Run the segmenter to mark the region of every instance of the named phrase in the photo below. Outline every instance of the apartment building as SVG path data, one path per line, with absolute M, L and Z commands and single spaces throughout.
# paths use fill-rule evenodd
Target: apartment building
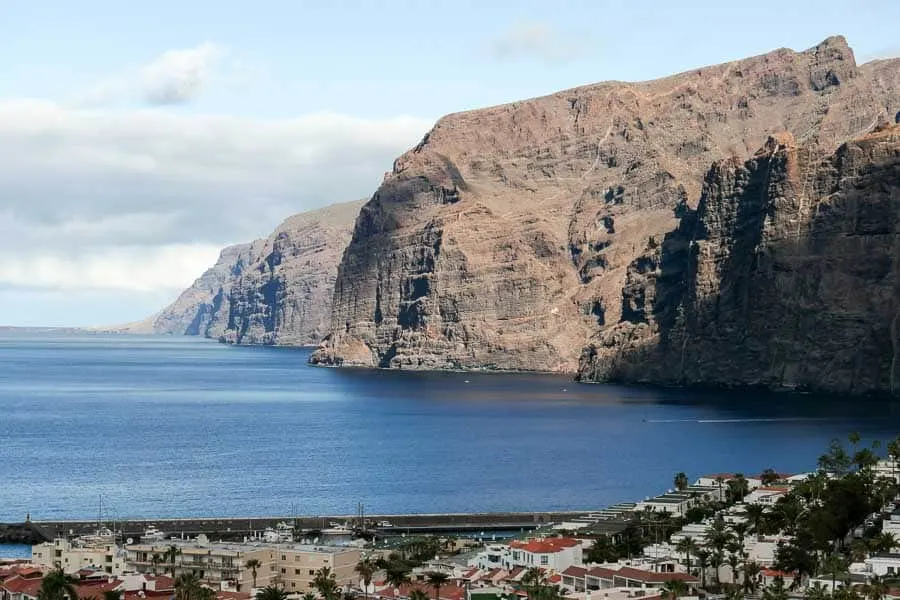
M 360 550 L 353 548 L 319 546 L 295 544 L 229 543 L 210 543 L 201 536 L 199 540 L 184 541 L 176 540 L 126 546 L 126 561 L 129 568 L 141 573 L 164 572 L 177 576 L 186 573 L 192 573 L 208 584 L 222 589 L 244 592 L 270 585 L 279 585 L 289 593 L 310 591 L 316 571 L 324 567 L 330 568 L 341 586 L 355 584 L 354 568 L 361 558 Z M 253 570 L 246 565 L 251 561 L 258 561 L 255 580 Z M 173 564 L 170 549 L 173 545 L 176 549 Z
M 111 536 L 107 538 L 99 537 L 94 539 L 88 538 L 77 538 L 70 540 L 63 538 L 57 538 L 52 541 L 32 546 L 32 563 L 38 566 L 45 567 L 52 569 L 59 568 L 68 574 L 73 574 L 82 569 L 97 569 L 111 575 L 118 576 L 125 572 L 126 567 L 125 554 L 124 550 L 115 544 Z

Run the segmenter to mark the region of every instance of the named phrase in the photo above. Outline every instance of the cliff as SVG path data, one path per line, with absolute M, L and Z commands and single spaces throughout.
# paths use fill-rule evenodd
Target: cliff
M 814 147 L 799 145 L 790 133 L 773 137 L 745 164 L 732 158 L 715 163 L 707 175 L 698 209 L 684 214 L 679 227 L 665 237 L 660 245 L 631 264 L 621 298 L 627 317 L 602 334 L 583 352 L 580 376 L 588 381 L 613 379 L 681 384 L 755 385 L 773 388 L 866 394 L 897 391 L 900 305 L 900 125 L 887 125 L 847 143 L 825 157 Z
M 323 338 L 330 313 L 332 292 L 341 254 L 349 240 L 354 221 L 363 202 L 355 201 L 330 206 L 289 217 L 267 238 L 225 248 L 215 265 L 208 270 L 171 305 L 152 318 L 150 327 L 153 332 L 181 335 L 198 335 L 238 344 L 313 345 Z
M 404 368 L 498 369 L 580 372 L 582 380 L 611 378 L 643 379 L 640 359 L 613 369 L 607 355 L 628 350 L 630 330 L 642 322 L 633 313 L 650 301 L 638 295 L 652 293 L 635 278 L 657 246 L 686 227 L 685 218 L 695 214 L 711 163 L 734 156 L 738 162 L 752 155 L 771 135 L 784 130 L 817 157 L 868 131 L 900 109 L 900 61 L 880 61 L 859 67 L 844 39 L 836 36 L 803 53 L 784 50 L 644 83 L 605 82 L 517 103 L 443 117 L 420 144 L 396 160 L 392 171 L 361 212 L 338 270 L 328 337 L 312 357 L 313 363 Z M 633 354 L 649 353 L 654 341 L 649 337 Z M 704 370 L 695 379 L 709 379 Z

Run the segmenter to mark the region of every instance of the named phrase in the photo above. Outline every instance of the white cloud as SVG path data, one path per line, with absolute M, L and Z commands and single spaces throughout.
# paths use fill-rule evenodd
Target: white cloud
M 584 36 L 573 32 L 562 33 L 545 24 L 541 23 L 518 22 L 514 24 L 493 41 L 491 50 L 495 56 L 502 59 L 521 58 L 531 58 L 554 62 L 572 59 L 584 48 Z
M 221 246 L 265 235 L 282 219 L 301 210 L 371 195 L 395 157 L 420 140 L 432 121 L 413 117 L 366 119 L 331 113 L 308 114 L 291 119 L 269 120 L 216 115 L 178 115 L 155 109 L 125 111 L 72 109 L 56 103 L 39 100 L 0 100 L 0 256 L 0 288 L 39 290 L 113 290 L 148 293 L 185 287 L 214 261 Z
M 142 69 L 141 78 L 144 97 L 148 103 L 155 105 L 178 104 L 190 101 L 199 94 L 210 76 L 214 62 L 223 55 L 223 51 L 212 43 L 205 43 L 195 48 L 167 51 Z
M 209 41 L 192 48 L 167 50 L 147 64 L 129 69 L 76 95 L 73 104 L 82 107 L 96 107 L 123 102 L 138 102 L 154 106 L 174 105 L 187 103 L 197 98 L 218 74 L 216 70 L 228 54 L 223 48 Z M 228 67 L 236 72 L 240 72 L 242 63 L 236 61 Z

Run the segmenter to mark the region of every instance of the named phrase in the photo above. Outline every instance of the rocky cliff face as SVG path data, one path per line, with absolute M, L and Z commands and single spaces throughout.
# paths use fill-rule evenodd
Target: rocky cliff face
M 816 156 L 868 131 L 900 107 L 900 61 L 881 61 L 858 67 L 844 38 L 832 38 L 802 53 L 785 50 L 645 83 L 605 82 L 513 104 L 447 116 L 416 147 L 396 160 L 393 170 L 362 210 L 336 280 L 329 336 L 312 358 L 316 363 L 406 368 L 488 368 L 582 372 L 582 378 L 636 377 L 636 370 L 605 368 L 603 360 L 581 356 L 584 347 L 610 347 L 613 354 L 627 345 L 628 333 L 652 299 L 634 272 L 653 269 L 654 250 L 683 227 L 698 205 L 708 167 L 716 160 L 749 157 L 772 134 L 785 130 Z
M 349 240 L 354 221 L 363 202 L 357 201 L 335 205 L 289 217 L 268 238 L 226 248 L 215 265 L 206 272 L 171 305 L 152 319 L 152 330 L 157 333 L 197 335 L 219 339 L 229 343 L 246 344 L 313 345 L 323 338 L 330 314 L 332 293 L 339 260 Z
M 707 174 L 698 210 L 686 212 L 676 230 L 667 235 L 660 245 L 631 264 L 622 296 L 624 319 L 601 334 L 583 353 L 580 376 L 588 380 L 618 379 L 683 384 L 751 385 L 860 394 L 897 391 L 900 303 L 900 125 L 888 125 L 841 146 L 835 153 L 824 157 L 814 146 L 799 146 L 790 133 L 771 138 L 746 164 L 731 158 L 716 163 Z

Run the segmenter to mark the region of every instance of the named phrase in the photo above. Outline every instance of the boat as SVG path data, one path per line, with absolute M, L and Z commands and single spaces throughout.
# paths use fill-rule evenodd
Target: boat
M 321 533 L 325 535 L 353 535 L 353 530 L 345 525 L 336 523 L 331 523 L 329 528 L 321 530 Z
M 145 529 L 141 537 L 141 541 L 161 541 L 165 539 L 165 534 L 160 530 L 154 526 L 151 526 Z

